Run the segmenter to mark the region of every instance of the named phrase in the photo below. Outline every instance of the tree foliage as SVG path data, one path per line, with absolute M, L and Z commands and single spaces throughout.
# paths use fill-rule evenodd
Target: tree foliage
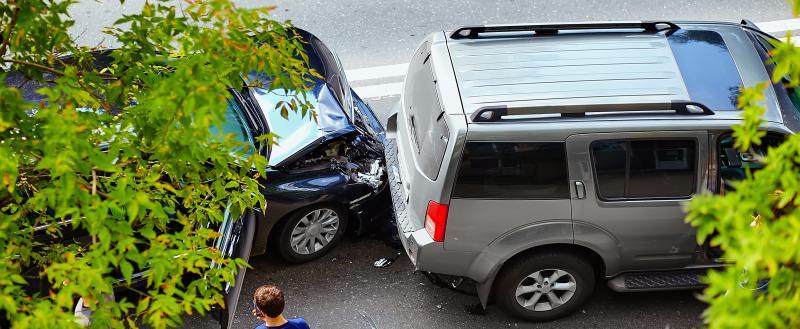
M 266 158 L 230 137 L 211 131 L 222 123 L 230 88 L 243 88 L 242 74 L 256 70 L 271 78 L 264 87 L 280 90 L 305 90 L 310 73 L 301 42 L 288 23 L 269 19 L 270 8 L 240 9 L 227 0 L 189 1 L 179 10 L 172 1 L 150 1 L 136 14 L 126 15 L 104 30 L 118 44 L 118 48 L 99 53 L 98 49 L 77 45 L 66 30 L 75 23 L 67 13 L 74 0 L 6 0 L 0 3 L 0 144 L 0 312 L 17 328 L 77 328 L 72 309 L 77 298 L 82 297 L 95 307 L 92 327 L 113 328 L 143 324 L 156 328 L 177 326 L 183 313 L 205 313 L 222 301 L 222 288 L 233 280 L 238 267 L 245 261 L 228 259 L 208 244 L 219 235 L 212 226 L 221 221 L 227 204 L 235 217 L 247 209 L 266 206 L 257 181 L 266 166 Z M 138 298 L 105 301 L 117 285 L 130 285 L 133 273 L 144 269 L 143 287 L 129 287 Z M 24 76 L 25 83 L 37 86 L 35 102 L 23 94 L 22 86 L 7 83 L 11 74 Z M 290 102 L 282 104 L 288 110 L 309 110 L 302 91 Z M 47 283 L 43 292 L 29 290 L 40 280 Z M 98 53 L 108 59 L 98 64 Z M 87 239 L 72 238 L 76 231 Z
M 705 321 L 712 328 L 800 328 L 800 229 L 800 139 L 800 135 L 793 134 L 777 147 L 770 148 L 760 170 L 751 173 L 744 179 L 734 184 L 735 190 L 721 195 L 699 195 L 690 203 L 687 221 L 697 228 L 699 243 L 711 238 L 711 244 L 721 247 L 729 266 L 722 270 L 709 272 L 707 279 L 709 285 L 701 297 L 710 304 L 704 315 Z M 765 112 L 762 102 L 766 88 L 772 88 L 768 81 L 744 90 L 739 97 L 739 105 L 743 112 L 743 123 L 733 128 L 738 149 L 745 151 L 756 145 L 760 145 L 765 134 L 762 116 Z M 796 87 L 800 81 L 800 51 L 794 45 L 789 34 L 786 43 L 776 43 L 770 54 L 774 63 L 773 82 Z M 794 15 L 798 15 L 800 1 L 793 0 Z M 760 288 L 768 277 L 769 281 L 766 291 Z

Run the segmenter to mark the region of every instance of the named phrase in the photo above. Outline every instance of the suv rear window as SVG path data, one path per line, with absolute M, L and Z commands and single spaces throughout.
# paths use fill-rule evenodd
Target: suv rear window
M 566 156 L 564 143 L 560 142 L 468 142 L 465 147 L 453 195 L 456 198 L 517 199 L 569 199 L 569 191 Z
M 608 200 L 666 198 L 687 198 L 695 192 L 696 154 L 696 140 L 613 140 L 592 142 L 591 149 L 596 178 L 598 192 L 601 199 Z
M 418 155 L 417 160 L 422 172 L 431 180 L 436 180 L 444 157 L 449 138 L 449 129 L 447 125 L 444 111 L 440 104 L 437 88 L 430 65 L 430 50 L 427 41 L 416 52 L 412 60 L 407 80 L 415 82 L 405 84 L 405 95 L 404 104 L 407 114 L 406 118 L 414 148 Z
M 680 29 L 671 34 L 667 38 L 690 96 L 692 100 L 703 104 L 715 111 L 721 110 L 726 111 L 736 110 L 736 101 L 740 88 L 743 84 L 736 65 L 721 35 L 714 31 L 700 30 L 690 30 Z

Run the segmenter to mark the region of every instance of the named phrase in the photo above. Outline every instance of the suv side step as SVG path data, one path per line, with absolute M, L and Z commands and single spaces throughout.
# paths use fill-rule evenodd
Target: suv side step
M 670 271 L 646 272 L 625 273 L 611 279 L 608 284 L 612 290 L 619 292 L 649 291 L 658 290 L 677 290 L 700 289 L 705 287 L 705 284 L 701 282 L 701 277 L 705 275 L 706 271 L 701 269 L 690 269 L 692 270 Z

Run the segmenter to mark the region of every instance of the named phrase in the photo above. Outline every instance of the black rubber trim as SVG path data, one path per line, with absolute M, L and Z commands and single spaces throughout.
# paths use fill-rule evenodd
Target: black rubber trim
M 453 31 L 450 35 L 450 39 L 474 39 L 485 33 L 522 32 L 531 32 L 548 35 L 556 34 L 560 31 L 575 30 L 610 30 L 633 29 L 640 29 L 644 32 L 658 32 L 668 30 L 677 30 L 681 28 L 675 23 L 664 21 L 642 21 L 640 22 L 606 22 L 584 23 L 543 24 L 508 25 L 486 26 L 468 26 L 459 28 Z
M 559 114 L 566 117 L 579 117 L 592 112 L 635 112 L 644 110 L 634 108 L 638 105 L 651 107 L 658 106 L 658 108 L 651 110 L 647 109 L 646 111 L 673 111 L 677 114 L 684 115 L 711 115 L 715 114 L 712 110 L 700 102 L 685 101 L 680 100 L 667 103 L 618 104 L 581 105 L 579 111 L 569 110 L 569 105 L 561 107 L 555 106 L 532 107 L 528 108 L 523 107 L 517 108 L 512 108 L 513 115 L 536 114 L 544 114 L 546 113 Z M 509 115 L 509 107 L 504 106 L 489 106 L 480 108 L 472 113 L 471 118 L 471 122 L 496 122 Z M 525 113 L 527 109 L 531 113 Z M 630 107 L 627 110 L 623 107 Z

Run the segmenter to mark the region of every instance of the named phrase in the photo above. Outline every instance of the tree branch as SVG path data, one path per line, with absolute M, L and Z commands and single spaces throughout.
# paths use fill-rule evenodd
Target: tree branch
M 6 59 L 0 58 L 0 62 L 17 64 L 26 66 L 37 69 L 57 75 L 62 76 L 65 74 L 64 72 L 52 67 L 32 62 L 16 60 L 14 59 Z M 83 89 L 92 94 L 95 99 L 109 112 L 111 109 L 111 105 L 95 90 L 86 85 L 81 78 L 77 82 Z M 98 73 L 98 75 L 104 79 L 111 80 L 119 80 L 119 78 L 107 73 Z M 145 87 L 140 82 L 134 81 L 130 82 L 140 87 Z M 83 77 L 84 73 L 80 71 L 76 73 L 78 77 Z M 66 66 L 66 63 L 60 62 L 65 66 Z
M 0 61 L 7 63 L 11 63 L 15 64 L 22 65 L 34 68 L 54 74 L 62 76 L 64 75 L 64 72 L 51 67 L 36 63 L 11 59 L 4 59 L 0 58 Z
M 93 167 L 92 170 L 92 186 L 91 191 L 92 195 L 98 194 L 97 193 L 97 176 L 96 167 Z
M 20 10 L 20 7 L 16 7 L 13 12 L 10 23 L 6 27 L 4 32 L 5 38 L 0 34 L 0 40 L 3 42 L 0 45 L 0 59 L 4 56 L 6 52 L 8 47 L 11 34 L 16 25 Z
M 62 76 L 66 73 L 55 68 L 40 64 L 31 62 L 11 59 L 4 59 L 0 58 L 0 62 L 17 64 L 27 66 L 45 71 L 57 75 Z M 108 73 L 96 72 L 99 76 L 105 79 L 112 80 L 118 80 L 120 79 Z M 80 77 L 86 76 L 82 71 L 78 71 L 76 75 Z M 133 83 L 137 85 L 142 86 L 142 84 L 134 81 Z M 68 66 L 65 62 L 63 66 Z

